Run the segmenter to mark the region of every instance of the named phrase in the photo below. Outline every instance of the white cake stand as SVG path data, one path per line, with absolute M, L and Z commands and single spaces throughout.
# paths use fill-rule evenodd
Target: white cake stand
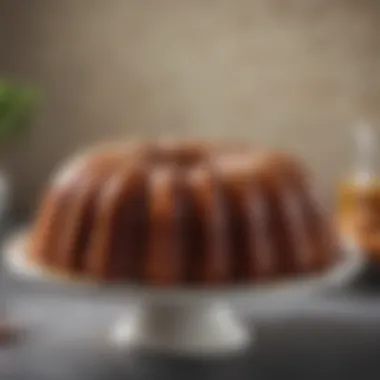
M 10 240 L 5 249 L 7 267 L 10 271 L 25 280 L 47 284 L 55 283 L 78 290 L 82 289 L 113 294 L 119 293 L 127 296 L 130 312 L 111 327 L 110 342 L 120 347 L 136 347 L 159 351 L 187 354 L 226 354 L 243 348 L 256 340 L 234 313 L 234 307 L 238 303 L 256 305 L 259 300 L 270 300 L 277 302 L 287 298 L 298 299 L 329 287 L 342 285 L 359 271 L 363 263 L 362 256 L 355 250 L 349 250 L 343 262 L 322 275 L 302 277 L 263 285 L 238 286 L 218 290 L 194 289 L 162 289 L 124 284 L 118 285 L 99 285 L 58 276 L 47 273 L 37 266 L 30 264 L 26 259 L 26 233 L 21 233 Z

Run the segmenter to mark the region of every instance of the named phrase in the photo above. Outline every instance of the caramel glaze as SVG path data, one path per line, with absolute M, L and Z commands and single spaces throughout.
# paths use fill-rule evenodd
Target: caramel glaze
M 303 166 L 292 157 L 276 152 L 257 152 L 243 148 L 205 148 L 186 145 L 145 144 L 131 149 L 110 148 L 81 157 L 59 172 L 50 186 L 39 209 L 30 241 L 30 259 L 52 270 L 108 281 L 131 281 L 156 285 L 196 284 L 213 285 L 253 282 L 316 271 L 331 265 L 336 258 L 337 249 L 335 235 L 320 204 L 315 196 L 310 178 Z

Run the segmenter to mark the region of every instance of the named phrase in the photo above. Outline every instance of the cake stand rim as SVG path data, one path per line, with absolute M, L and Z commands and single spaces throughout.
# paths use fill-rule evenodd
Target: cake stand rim
M 78 278 L 52 273 L 37 264 L 26 260 L 26 244 L 27 230 L 23 229 L 10 237 L 2 247 L 6 268 L 11 274 L 28 281 L 36 283 L 52 283 L 77 290 L 83 289 L 91 291 L 102 291 L 126 294 L 141 300 L 148 299 L 161 302 L 166 299 L 171 301 L 176 298 L 182 301 L 199 301 L 203 298 L 207 301 L 218 299 L 245 299 L 253 297 L 253 294 L 291 293 L 318 288 L 339 286 L 359 272 L 365 263 L 364 257 L 354 244 L 346 242 L 343 256 L 345 258 L 324 271 L 281 279 L 277 281 L 271 281 L 253 284 L 215 287 L 195 287 L 179 288 L 154 286 L 126 283 L 99 282 L 95 280 Z

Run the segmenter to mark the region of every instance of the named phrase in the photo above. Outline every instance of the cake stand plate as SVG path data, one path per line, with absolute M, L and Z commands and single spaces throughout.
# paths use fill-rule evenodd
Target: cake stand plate
M 169 289 L 123 284 L 93 284 L 87 281 L 54 275 L 27 261 L 26 234 L 21 233 L 11 239 L 5 247 L 6 263 L 10 271 L 22 279 L 42 284 L 57 283 L 61 286 L 72 288 L 76 291 L 89 290 L 95 293 L 118 294 L 128 297 L 129 312 L 112 327 L 109 337 L 112 344 L 118 347 L 132 347 L 179 354 L 214 355 L 231 353 L 241 349 L 255 342 L 255 336 L 236 315 L 234 311 L 238 303 L 252 305 L 253 309 L 260 301 L 275 302 L 286 299 L 299 299 L 317 291 L 321 291 L 332 286 L 341 286 L 359 271 L 363 264 L 362 256 L 355 250 L 348 250 L 345 258 L 340 264 L 323 274 L 273 282 L 265 284 L 212 289 L 197 288 Z

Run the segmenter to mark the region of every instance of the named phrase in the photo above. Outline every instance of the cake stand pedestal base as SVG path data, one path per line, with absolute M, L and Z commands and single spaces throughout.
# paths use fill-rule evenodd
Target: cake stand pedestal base
M 234 314 L 232 309 L 226 304 L 219 302 L 212 302 L 206 305 L 187 305 L 183 304 L 175 305 L 167 305 L 148 303 L 135 307 L 131 313 L 118 321 L 111 331 L 111 341 L 120 347 L 137 347 L 145 349 L 163 351 L 175 353 L 222 354 L 239 350 L 245 348 L 252 338 L 245 327 Z

